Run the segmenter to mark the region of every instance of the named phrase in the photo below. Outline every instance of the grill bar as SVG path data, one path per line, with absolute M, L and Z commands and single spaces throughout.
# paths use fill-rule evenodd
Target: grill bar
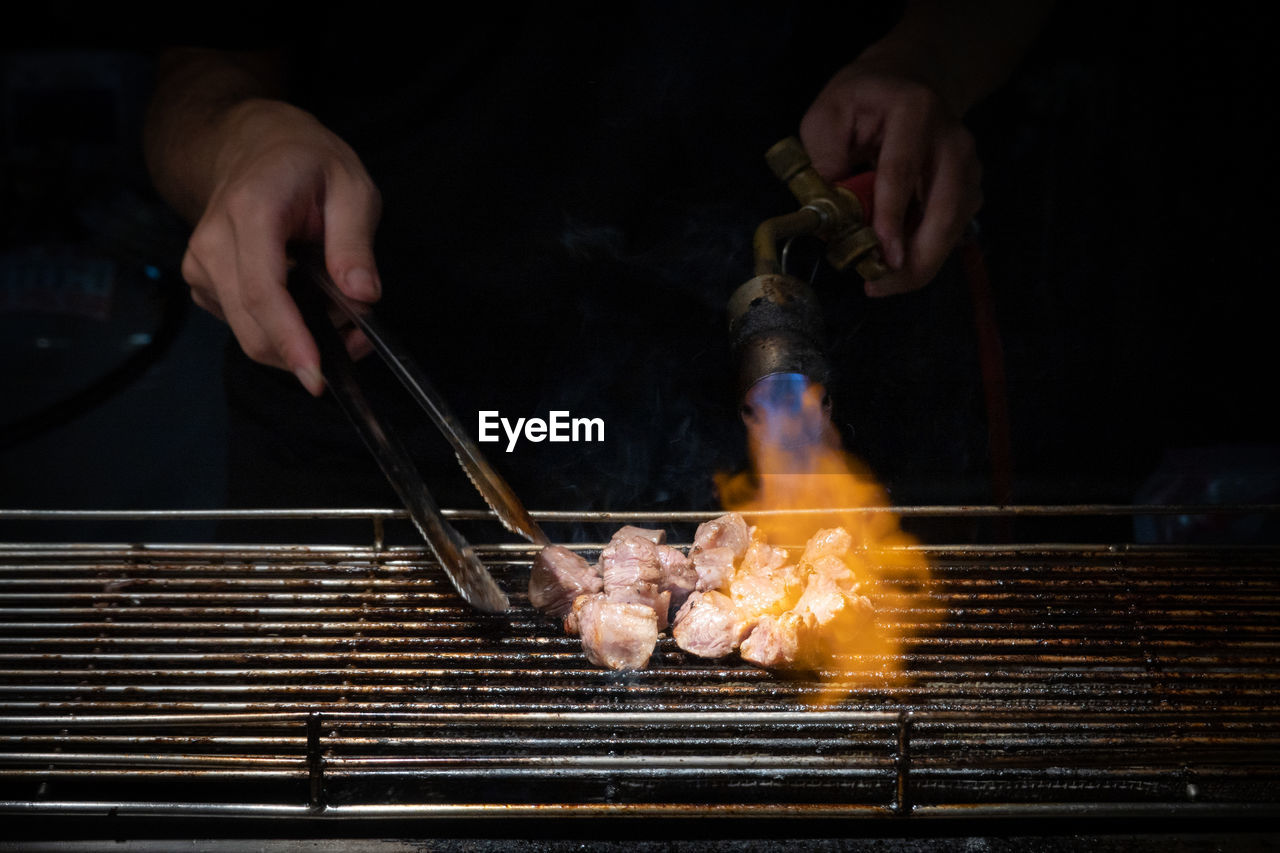
M 932 564 L 930 584 L 889 576 L 904 603 L 881 611 L 906 636 L 899 651 L 826 676 L 779 676 L 740 663 L 692 659 L 664 638 L 649 670 L 619 675 L 590 667 L 577 644 L 529 608 L 523 592 L 533 551 L 524 544 L 489 543 L 477 549 L 516 605 L 506 617 L 477 614 L 461 602 L 423 548 L 385 545 L 382 526 L 404 520 L 403 512 L 286 510 L 239 513 L 0 512 L 0 520 L 49 529 L 82 520 L 126 522 L 206 518 L 370 521 L 371 545 L 26 542 L 0 546 L 0 811 L 18 814 L 106 814 L 385 819 L 602 816 L 899 817 L 1126 815 L 1275 815 L 1280 790 L 1280 549 L 1046 543 L 988 546 L 914 546 Z M 1115 515 L 1224 512 L 1223 507 L 923 507 L 892 510 L 919 517 Z M 595 526 L 601 538 L 572 546 L 590 557 L 621 522 L 659 525 L 684 536 L 709 513 L 534 513 L 539 521 Z M 454 521 L 490 522 L 486 513 L 452 512 Z

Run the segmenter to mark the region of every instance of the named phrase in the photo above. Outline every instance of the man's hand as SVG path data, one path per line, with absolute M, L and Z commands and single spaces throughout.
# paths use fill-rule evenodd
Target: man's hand
M 817 171 L 829 182 L 874 167 L 876 171 L 873 225 L 892 273 L 864 285 L 867 296 L 882 296 L 920 289 L 932 280 L 982 204 L 981 171 L 972 136 L 937 93 L 924 84 L 856 62 L 839 72 L 825 87 L 802 120 L 799 133 Z
M 374 303 L 381 290 L 371 245 L 381 214 L 380 195 L 353 149 L 308 113 L 280 100 L 280 56 L 272 52 L 240 53 L 178 47 L 163 54 L 157 64 L 157 84 L 148 113 L 145 136 L 148 165 L 158 190 L 194 227 L 181 268 L 196 303 L 228 323 L 245 353 L 258 362 L 290 370 L 313 395 L 323 392 L 318 350 L 287 290 L 288 243 L 324 241 L 326 267 L 339 288 L 356 302 Z M 354 328 L 343 330 L 348 351 L 358 359 L 371 349 L 366 337 Z
M 908 0 L 902 20 L 888 33 L 832 78 L 801 121 L 800 136 L 818 173 L 832 181 L 873 167 L 877 173 L 872 224 L 892 273 L 864 287 L 870 297 L 920 289 L 934 277 L 982 204 L 981 171 L 972 137 L 961 121 L 970 108 L 1004 83 L 1045 22 L 1053 0 L 973 0 L 962 4 L 945 0 Z
M 326 265 L 336 284 L 351 298 L 371 304 L 381 295 L 371 244 L 380 216 L 380 196 L 354 152 L 310 115 L 280 101 L 253 99 L 229 108 L 219 123 L 220 144 L 214 163 L 211 195 L 192 234 L 181 268 L 197 304 L 228 322 L 244 352 L 258 362 L 291 370 L 311 393 L 319 394 L 323 388 L 317 348 L 286 288 L 287 268 L 286 246 L 290 241 L 324 242 Z M 356 329 L 347 333 L 347 347 L 356 358 L 368 351 L 368 343 Z

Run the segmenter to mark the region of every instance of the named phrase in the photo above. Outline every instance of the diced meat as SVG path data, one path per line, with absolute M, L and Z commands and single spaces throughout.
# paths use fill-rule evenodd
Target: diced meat
M 787 550 L 771 545 L 734 512 L 700 525 L 688 555 L 665 543 L 665 531 L 628 526 L 619 529 L 604 549 L 596 567 L 566 548 L 550 546 L 537 555 L 530 578 L 530 599 L 538 608 L 563 619 L 565 633 L 580 635 L 585 655 L 593 664 L 623 670 L 646 667 L 669 621 L 677 646 L 691 654 L 715 660 L 738 651 L 744 661 L 772 669 L 821 668 L 874 642 L 874 608 L 869 598 L 858 594 L 859 578 L 869 580 L 874 574 L 850 532 L 842 528 L 821 529 L 807 542 L 799 561 L 790 560 Z
M 687 598 L 696 588 L 698 576 L 692 560 L 678 549 L 661 543 L 658 547 L 658 555 L 661 572 L 660 588 L 670 593 L 670 601 L 671 615 L 681 607 Z
M 793 609 L 808 621 L 821 625 L 830 622 L 838 612 L 845 607 L 846 596 L 833 579 L 825 575 L 814 574 L 810 576 L 805 590 Z
M 644 537 L 634 536 L 620 539 L 616 538 L 601 552 L 600 565 L 603 581 L 603 588 L 606 593 L 639 584 L 659 585 L 662 577 L 657 545 Z
M 620 603 L 629 603 L 640 604 L 648 607 L 660 615 L 659 621 L 663 627 L 667 626 L 670 600 L 670 593 L 660 589 L 657 583 L 639 583 L 634 585 L 615 587 L 611 590 L 606 589 L 605 594 L 612 601 Z
M 530 576 L 528 594 L 532 605 L 555 618 L 563 617 L 570 612 L 574 600 L 580 595 L 597 592 L 602 589 L 603 581 L 596 567 L 587 562 L 582 556 L 562 546 L 550 545 L 542 549 L 535 558 Z
M 795 612 L 786 612 L 779 615 L 768 615 L 762 616 L 748 637 L 742 641 L 739 652 L 743 660 L 767 668 L 787 668 L 795 665 L 801 658 L 801 642 L 800 637 L 804 622 Z
M 776 615 L 793 607 L 805 589 L 805 578 L 795 566 L 782 566 L 771 568 L 759 565 L 748 566 L 744 564 L 734 576 L 730 586 L 730 595 L 736 607 L 739 619 L 749 627 L 753 626 L 762 615 Z
M 833 581 L 844 591 L 851 592 L 857 590 L 857 580 L 856 575 L 846 561 L 834 556 L 822 556 L 809 565 L 813 576 L 821 576 Z
M 727 547 L 731 549 L 735 560 L 741 558 L 751 542 L 752 536 L 750 529 L 741 515 L 735 512 L 726 514 L 700 524 L 696 531 L 690 555 L 695 556 L 702 551 L 720 547 Z
M 676 615 L 673 628 L 673 635 L 678 646 L 686 651 L 701 657 L 720 658 L 732 653 L 739 645 L 746 633 L 738 620 L 732 600 L 728 596 L 716 591 L 694 591 Z
M 665 530 L 643 528 L 635 526 L 627 525 L 616 531 L 611 538 L 611 541 L 615 541 L 636 536 L 647 539 L 657 545 L 661 545 L 666 543 L 666 534 Z
M 785 549 L 772 547 L 762 540 L 755 540 L 750 543 L 743 556 L 738 572 L 768 572 L 780 568 L 787 563 L 787 553 Z
M 578 636 L 580 632 L 578 623 L 579 601 L 584 601 L 590 596 L 586 595 L 582 595 L 575 600 L 571 609 L 563 618 L 562 627 L 566 635 L 573 636 Z
M 839 648 L 847 636 L 866 629 L 874 613 L 874 607 L 867 597 L 845 592 L 835 580 L 823 575 L 812 575 L 805 590 L 793 612 L 803 620 L 802 642 L 814 653 L 820 655 L 832 648 Z
M 615 538 L 602 552 L 600 563 L 603 579 L 603 592 L 613 600 L 623 603 L 636 603 L 646 605 L 661 615 L 660 622 L 666 626 L 670 596 L 661 590 L 662 570 L 657 546 L 651 540 L 638 536 L 619 539 Z
M 636 588 L 623 588 L 606 594 L 610 601 L 627 604 L 638 604 L 648 607 L 654 611 L 657 619 L 659 631 L 664 630 L 669 626 L 670 604 L 670 598 L 671 594 L 669 590 L 659 590 L 651 585 L 646 584 Z
M 726 589 L 733 577 L 735 571 L 734 562 L 735 556 L 732 548 L 726 546 L 711 548 L 695 552 L 691 558 L 696 574 L 696 590 L 703 591 Z
M 586 657 L 594 664 L 616 670 L 634 670 L 646 666 L 656 646 L 659 632 L 657 618 L 652 608 L 640 604 L 613 602 L 604 592 L 586 596 L 581 596 L 574 602 L 573 609 Z
M 820 530 L 811 537 L 808 541 L 800 561 L 802 565 L 811 564 L 823 557 L 831 557 L 842 558 L 851 550 L 853 543 L 852 535 L 844 528 L 838 527 Z

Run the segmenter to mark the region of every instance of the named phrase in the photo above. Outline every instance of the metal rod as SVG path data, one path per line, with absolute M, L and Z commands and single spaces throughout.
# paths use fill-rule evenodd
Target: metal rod
M 1280 504 L 1186 504 L 1164 505 L 1098 503 L 1094 504 L 962 505 L 866 506 L 804 510 L 752 511 L 752 517 L 824 514 L 835 512 L 888 512 L 906 516 L 1019 516 L 1158 515 L 1183 514 L 1268 514 L 1280 512 Z M 0 509 L 0 521 L 122 520 L 152 521 L 161 520 L 275 520 L 408 519 L 407 511 L 387 508 L 283 508 L 279 509 L 210 509 L 56 510 Z M 699 521 L 717 517 L 723 510 L 669 511 L 530 511 L 535 520 L 592 521 L 644 520 Z M 497 516 L 489 510 L 441 509 L 443 517 L 459 520 L 494 520 Z
M 325 759 L 321 743 L 321 734 L 322 716 L 318 711 L 308 715 L 306 723 L 306 759 L 309 783 L 309 810 L 314 814 L 320 814 L 325 810 L 326 802 L 324 781 Z
M 411 802 L 328 806 L 324 820 L 377 820 L 414 818 L 440 820 L 496 820 L 574 818 L 694 818 L 716 822 L 745 819 L 896 818 L 896 812 L 888 805 L 767 803 L 763 804 L 719 804 L 710 809 L 699 803 L 608 803 L 488 804 Z M 1194 803 L 1161 801 L 1120 803 L 1079 799 L 1069 803 L 1003 803 L 918 806 L 912 816 L 917 820 L 972 818 L 1116 818 L 1274 817 L 1278 812 L 1275 804 Z M 309 805 L 238 802 L 188 802 L 101 800 L 50 802 L 35 800 L 0 800 L 0 813 L 43 812 L 53 814 L 124 817 L 167 816 L 258 818 L 311 818 Z

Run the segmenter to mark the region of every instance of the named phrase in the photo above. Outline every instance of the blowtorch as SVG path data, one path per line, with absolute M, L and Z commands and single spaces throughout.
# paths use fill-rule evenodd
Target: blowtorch
M 737 392 L 742 403 L 742 416 L 753 437 L 775 443 L 809 443 L 819 439 L 819 432 L 826 433 L 830 417 L 830 401 L 823 396 L 821 421 L 795 434 L 793 417 L 773 418 L 772 414 L 796 413 L 808 389 L 829 386 L 830 368 L 825 355 L 823 321 L 815 293 L 807 283 L 787 273 L 777 251 L 779 242 L 803 236 L 813 236 L 826 243 L 826 259 L 838 272 L 853 266 L 864 279 L 875 280 L 888 273 L 876 235 L 870 226 L 874 172 L 867 172 L 829 185 L 816 171 L 800 141 L 790 136 L 771 147 L 764 155 L 769 168 L 785 183 L 801 206 L 798 210 L 763 221 L 754 234 L 755 275 L 736 290 L 728 302 L 731 347 L 738 366 Z
M 817 173 L 798 138 L 787 137 L 770 148 L 764 157 L 774 174 L 787 185 L 802 208 L 761 222 L 754 235 L 755 276 L 739 287 L 728 301 L 731 346 L 738 365 L 737 389 L 750 439 L 784 452 L 770 458 L 806 459 L 803 449 L 821 446 L 839 450 L 840 438 L 831 420 L 831 403 L 825 392 L 832 375 L 825 355 L 823 321 L 814 291 L 803 281 L 787 272 L 778 252 L 779 242 L 810 235 L 826 243 L 825 260 L 840 272 L 851 266 L 869 282 L 889 273 L 871 222 L 875 172 L 867 172 L 829 184 Z M 993 497 L 1000 504 L 1011 501 L 1013 476 L 1012 449 L 1002 347 L 985 261 L 976 240 L 969 238 L 958 246 L 972 303 L 987 420 Z M 782 467 L 799 470 L 788 461 Z

